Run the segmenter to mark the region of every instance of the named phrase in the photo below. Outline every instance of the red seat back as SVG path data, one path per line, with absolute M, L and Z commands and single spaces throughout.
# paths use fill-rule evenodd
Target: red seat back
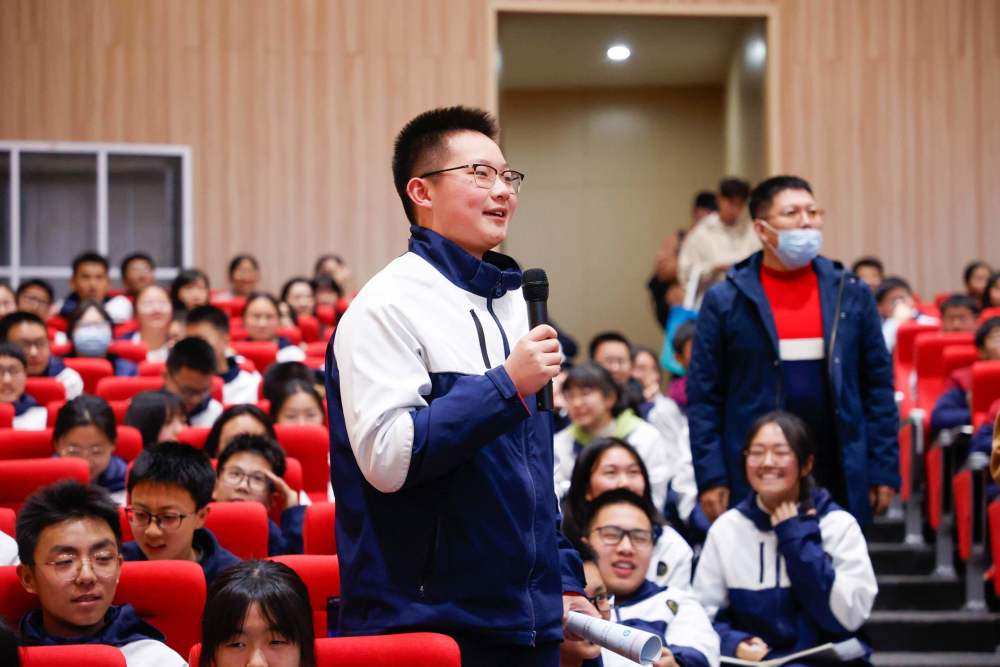
M 15 537 L 16 513 L 11 508 L 0 508 L 0 531 L 12 537 Z
M 43 430 L 35 431 L 12 430 L 0 429 L 0 459 L 24 459 L 51 458 L 54 452 L 54 445 L 52 441 L 52 429 L 48 428 Z M 141 434 L 136 428 L 125 426 L 118 426 L 114 453 L 127 461 L 131 461 L 141 452 L 142 446 Z
M 145 360 L 140 362 L 138 368 L 138 375 L 144 377 L 156 377 L 163 378 L 166 366 L 166 361 L 151 361 Z
M 159 390 L 163 387 L 164 381 L 162 377 L 140 376 L 136 377 L 111 377 L 102 379 L 98 384 L 97 395 L 110 402 L 115 401 L 130 400 L 134 395 L 143 391 Z M 215 375 L 212 379 L 212 397 L 221 402 L 222 396 L 223 380 Z
M 302 342 L 302 335 L 298 327 L 279 327 L 276 332 L 279 337 L 283 337 L 289 340 L 292 344 L 297 345 Z
M 46 321 L 47 328 L 56 330 L 57 331 L 66 332 L 68 327 L 68 323 L 66 319 L 58 315 L 52 315 Z
M 82 644 L 78 645 L 23 647 L 20 650 L 21 667 L 64 667 L 69 664 L 75 667 L 127 667 L 124 655 L 118 648 L 109 645 L 91 644 Z
M 971 555 L 972 541 L 972 480 L 972 474 L 970 470 L 963 470 L 954 475 L 952 480 L 954 509 L 958 551 L 959 557 L 962 561 L 967 561 Z
M 189 445 L 198 449 L 203 449 L 208 436 L 211 430 L 211 427 L 188 427 L 181 430 L 177 435 L 177 441 Z
M 980 314 L 978 321 L 979 323 L 983 323 L 988 319 L 995 317 L 1000 317 L 1000 307 L 990 307 L 983 310 Z
M 26 381 L 25 392 L 33 398 L 39 405 L 46 405 L 52 401 L 66 401 L 65 387 L 60 381 L 53 377 L 28 377 Z
M 148 354 L 148 348 L 144 343 L 121 340 L 114 340 L 110 345 L 108 349 L 108 354 L 129 360 L 137 364 L 146 359 Z
M 925 474 L 927 481 L 927 512 L 929 525 L 936 531 L 940 525 L 941 513 L 942 483 L 941 474 L 942 476 L 943 454 L 942 449 L 934 446 L 927 451 L 925 459 Z
M 63 360 L 66 366 L 74 370 L 81 376 L 84 386 L 84 392 L 90 394 L 95 394 L 98 383 L 102 378 L 114 376 L 113 366 L 109 360 L 104 358 L 72 357 L 68 357 Z
M 316 667 L 395 667 L 402 665 L 409 667 L 461 667 L 460 649 L 454 639 L 446 635 L 431 633 L 410 633 L 404 634 L 334 638 L 323 637 L 315 640 Z M 202 644 L 197 644 L 189 653 L 189 665 L 199 665 Z
M 912 399 L 910 383 L 910 375 L 913 369 L 913 357 L 915 338 L 920 333 L 938 331 L 939 325 L 931 325 L 908 321 L 900 325 L 897 331 L 896 343 L 893 353 L 894 385 L 896 390 L 903 393 L 903 404 L 901 408 L 901 416 L 906 419 Z
M 328 500 L 328 487 L 330 479 L 329 454 L 329 435 L 326 428 L 313 425 L 300 425 L 278 424 L 274 426 L 279 442 L 288 456 L 298 459 L 302 465 L 303 473 L 303 488 L 313 501 Z
M 11 428 L 13 423 L 13 419 L 15 415 L 15 412 L 12 404 L 8 403 L 0 403 L 0 428 Z
M 0 465 L 0 507 L 7 507 L 17 511 L 28 496 L 38 488 L 66 478 L 75 479 L 84 484 L 89 483 L 89 466 L 85 460 L 73 457 L 65 458 L 44 458 L 9 460 Z
M 276 343 L 265 341 L 245 341 L 234 341 L 230 344 L 236 352 L 252 361 L 257 369 L 262 373 L 266 371 L 268 367 L 274 363 L 278 351 L 278 347 Z
M 989 410 L 994 401 L 1000 399 L 1000 361 L 980 361 L 973 365 L 971 408 L 973 427 L 977 429 L 986 421 Z
M 969 367 L 979 359 L 979 354 L 974 345 L 949 345 L 943 350 L 942 365 L 943 374 L 946 379 L 950 377 L 954 371 Z
M 214 534 L 219 544 L 243 560 L 266 558 L 268 554 L 268 517 L 264 506 L 256 502 L 213 502 L 208 505 L 209 510 L 204 526 Z M 119 507 L 119 517 L 123 541 L 134 540 L 134 535 L 126 518 L 125 508 Z
M 1000 567 L 996 566 L 1000 563 L 1000 501 L 995 501 L 989 504 L 988 511 L 988 529 L 990 544 L 991 559 L 994 564 L 994 587 L 996 595 L 1000 596 Z
M 308 342 L 306 353 L 308 357 L 325 357 L 328 343 L 325 341 Z
M 303 550 L 305 554 L 326 555 L 337 555 L 335 527 L 335 503 L 327 502 L 317 502 L 307 507 L 305 511 L 303 530 Z
M 916 337 L 914 351 L 914 367 L 917 377 L 917 390 L 916 405 L 930 412 L 943 390 L 945 379 L 943 361 L 943 353 L 945 348 L 952 345 L 966 345 L 973 344 L 973 334 L 968 332 L 954 332 L 946 333 L 936 332 L 934 333 L 921 333 Z
M 284 555 L 270 558 L 271 560 L 283 563 L 295 571 L 304 582 L 309 592 L 310 602 L 312 607 L 315 633 L 319 637 L 326 636 L 328 627 L 327 611 L 329 597 L 340 597 L 339 563 L 336 555 Z
M 241 317 L 243 308 L 245 305 L 245 298 L 235 296 L 228 299 L 214 299 L 210 301 L 211 305 L 219 308 L 228 314 L 230 318 L 236 318 Z
M 192 646 L 200 641 L 201 619 L 206 597 L 206 587 L 203 570 L 198 564 L 190 561 L 137 561 L 124 563 L 113 604 L 131 604 L 139 616 L 164 633 L 168 645 L 182 655 L 187 654 Z M 38 605 L 37 597 L 25 591 L 18 580 L 14 566 L 0 567 L 0 613 L 13 623 Z
M 318 341 L 320 337 L 320 322 L 316 317 L 305 315 L 297 316 L 297 326 L 301 333 L 302 340 L 307 343 Z

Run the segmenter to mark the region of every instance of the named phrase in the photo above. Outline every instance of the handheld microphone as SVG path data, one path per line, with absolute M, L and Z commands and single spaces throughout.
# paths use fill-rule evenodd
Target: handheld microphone
M 523 275 L 523 295 L 526 300 L 529 324 L 532 329 L 541 324 L 548 324 L 547 303 L 549 291 L 549 284 L 545 270 L 538 268 L 524 270 Z M 551 412 L 553 408 L 553 390 L 551 380 L 542 387 L 536 397 L 538 410 L 546 410 Z

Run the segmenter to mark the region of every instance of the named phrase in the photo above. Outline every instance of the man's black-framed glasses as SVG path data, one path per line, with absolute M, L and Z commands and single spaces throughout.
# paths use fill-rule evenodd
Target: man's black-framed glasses
M 519 192 L 522 183 L 525 177 L 523 173 L 509 169 L 501 172 L 491 165 L 476 163 L 472 163 L 420 174 L 420 179 L 452 171 L 471 169 L 475 182 L 478 187 L 491 190 L 499 176 L 503 181 L 515 194 Z

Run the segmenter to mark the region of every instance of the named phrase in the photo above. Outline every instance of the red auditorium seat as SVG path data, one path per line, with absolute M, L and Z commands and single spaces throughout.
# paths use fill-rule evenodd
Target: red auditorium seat
M 4 460 L 15 459 L 26 459 L 51 458 L 53 453 L 52 429 L 48 428 L 40 431 L 8 430 L 0 430 L 0 459 Z M 142 439 L 141 434 L 136 428 L 125 426 L 118 426 L 114 453 L 127 461 L 133 460 L 142 451 Z
M 74 357 L 68 357 L 63 360 L 66 366 L 74 370 L 81 375 L 84 385 L 84 392 L 90 394 L 95 394 L 98 382 L 103 378 L 114 376 L 113 366 L 109 360 L 102 358 Z
M 148 354 L 148 348 L 144 343 L 121 340 L 114 340 L 110 345 L 108 349 L 108 353 L 128 360 L 137 364 L 145 360 Z
M 46 405 L 52 401 L 66 401 L 65 386 L 55 378 L 51 377 L 28 377 L 26 381 L 25 392 L 34 398 L 36 402 L 42 405 Z
M 278 424 L 275 428 L 279 441 L 288 456 L 296 458 L 302 464 L 303 476 L 303 488 L 313 501 L 323 501 L 328 499 L 328 486 L 330 479 L 329 454 L 329 435 L 326 428 L 313 425 L 300 425 Z
M 20 650 L 21 667 L 64 667 L 69 664 L 75 667 L 127 667 L 124 654 L 115 647 L 106 645 L 78 645 L 23 647 Z
M 67 358 L 67 355 L 71 354 L 73 350 L 73 345 L 69 342 L 57 344 L 55 343 L 50 344 L 50 355 L 57 357 Z
M 316 667 L 397 667 L 401 665 L 408 667 L 461 667 L 460 650 L 455 640 L 446 635 L 431 633 L 411 633 L 403 634 L 360 637 L 329 638 L 325 637 L 315 639 Z M 199 643 L 189 653 L 189 664 L 198 665 L 202 648 Z
M 210 432 L 210 427 L 188 427 L 181 430 L 177 435 L 177 441 L 199 449 L 203 449 L 208 436 Z
M 111 377 L 102 379 L 98 384 L 97 395 L 108 401 L 130 400 L 134 395 L 143 391 L 157 390 L 163 387 L 164 382 L 162 377 Z M 223 383 L 221 378 L 215 376 L 212 380 L 212 397 L 221 402 Z
M 221 545 L 243 560 L 266 558 L 268 554 L 268 517 L 264 506 L 255 502 L 213 502 L 208 505 L 209 511 L 204 524 L 215 536 Z M 119 507 L 119 516 L 123 541 L 133 540 L 134 536 L 126 517 L 124 508 Z
M 13 509 L 7 508 L 0 508 L 0 531 L 12 537 L 16 536 L 15 535 L 16 515 Z
M 305 554 L 318 555 L 337 555 L 335 527 L 335 503 L 327 502 L 317 502 L 307 507 L 305 512 L 303 530 L 303 550 Z
M 952 481 L 954 512 L 957 540 L 958 555 L 963 562 L 968 560 L 971 554 L 972 544 L 972 501 L 973 487 L 972 472 L 968 470 L 963 470 L 953 476 Z
M 1000 317 L 1000 307 L 990 307 L 992 308 L 987 308 L 982 311 L 978 320 L 979 323 L 983 323 L 988 319 L 995 317 Z
M 942 360 L 942 368 L 943 374 L 946 379 L 950 377 L 954 371 L 965 368 L 971 367 L 975 362 L 979 360 L 979 353 L 974 345 L 965 346 L 963 345 L 950 345 L 944 349 Z
M 82 459 L 70 457 L 66 458 L 45 458 L 9 460 L 0 465 L 0 506 L 18 510 L 28 495 L 38 488 L 66 478 L 75 479 L 85 484 L 89 482 L 89 465 Z
M 943 391 L 946 378 L 944 374 L 943 358 L 944 350 L 950 346 L 967 347 L 974 344 L 974 335 L 969 332 L 952 332 L 948 333 L 936 332 L 934 333 L 922 333 L 917 336 L 914 343 L 914 368 L 917 378 L 915 406 L 924 409 L 926 413 L 925 428 L 929 423 L 930 415 L 935 403 Z
M 330 306 L 319 305 L 316 309 L 316 315 L 318 320 L 323 324 L 327 326 L 335 326 L 337 319 L 337 314 L 335 308 Z
M 123 400 L 119 401 L 110 401 L 108 402 L 114 413 L 117 424 L 122 425 L 129 406 L 129 400 Z M 66 403 L 66 401 L 54 401 L 48 403 L 46 407 L 48 411 L 47 424 L 47 428 L 53 428 L 59 411 Z
M 131 319 L 133 320 L 128 320 L 114 326 L 113 331 L 113 339 L 117 340 L 125 337 L 137 331 L 139 327 L 137 320 Z
M 319 356 L 307 356 L 303 361 L 304 364 L 310 368 L 315 369 L 320 369 L 324 368 L 325 362 L 325 357 Z
M 194 644 L 200 641 L 201 619 L 206 597 L 204 573 L 198 564 L 190 561 L 137 561 L 124 563 L 113 604 L 131 603 L 139 616 L 164 633 L 168 645 L 182 655 L 186 655 Z M 38 606 L 37 597 L 26 592 L 18 580 L 14 566 L 0 567 L 0 615 L 15 622 L 27 612 Z
M 271 560 L 285 564 L 296 572 L 305 584 L 308 591 L 313 612 L 314 628 L 317 637 L 327 636 L 328 624 L 328 598 L 340 596 L 339 564 L 337 556 L 327 555 L 286 555 L 269 558 Z
M 317 341 L 308 343 L 306 352 L 307 356 L 325 357 L 328 343 L 325 341 Z
M 993 403 L 1000 398 L 1000 361 L 981 361 L 973 364 L 973 372 L 971 408 L 973 426 L 976 430 L 986 421 L 989 411 Z
M 988 531 L 990 543 L 990 552 L 992 556 L 992 562 L 994 566 L 994 587 L 996 595 L 1000 596 L 1000 501 L 995 501 L 989 504 L 988 511 Z
M 301 333 L 302 339 L 307 343 L 311 343 L 319 340 L 321 329 L 319 319 L 307 315 L 297 316 L 297 325 Z
M 215 299 L 211 300 L 211 304 L 227 313 L 231 319 L 237 317 L 241 317 L 242 311 L 246 300 L 242 297 L 231 297 L 233 298 L 223 300 Z
M 0 428 L 11 428 L 12 426 L 15 412 L 12 404 L 8 403 L 0 403 Z
M 296 327 L 279 327 L 276 332 L 278 336 L 288 339 L 292 344 L 297 345 L 302 342 L 302 335 L 300 330 Z
M 138 375 L 144 377 L 158 377 L 163 378 L 166 366 L 166 361 L 152 361 L 144 360 L 138 364 Z
M 911 391 L 910 378 L 913 367 L 913 357 L 915 338 L 919 333 L 939 331 L 939 325 L 920 324 L 915 322 L 905 322 L 899 326 L 893 356 L 894 380 L 896 390 L 903 393 L 903 403 L 901 407 L 900 414 L 902 419 L 906 419 L 912 398 Z
M 235 352 L 247 358 L 252 361 L 257 369 L 262 373 L 266 371 L 268 367 L 275 362 L 278 349 L 277 343 L 262 341 L 236 341 L 234 340 L 231 345 Z
M 68 323 L 66 319 L 58 315 L 52 315 L 46 321 L 47 328 L 66 333 L 68 327 Z

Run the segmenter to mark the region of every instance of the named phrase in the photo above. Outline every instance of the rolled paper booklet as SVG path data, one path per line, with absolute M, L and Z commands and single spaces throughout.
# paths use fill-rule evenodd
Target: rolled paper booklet
M 662 639 L 654 634 L 625 625 L 613 623 L 577 612 L 570 611 L 567 627 L 573 633 L 602 647 L 643 665 L 647 665 L 660 656 L 662 649 Z

